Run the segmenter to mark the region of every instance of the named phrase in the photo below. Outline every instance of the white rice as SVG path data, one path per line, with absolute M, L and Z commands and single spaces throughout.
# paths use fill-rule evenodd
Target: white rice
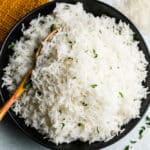
M 91 142 L 98 141 L 106 141 L 118 134 L 121 130 L 121 126 L 133 118 L 139 117 L 139 112 L 141 103 L 141 99 L 146 97 L 147 92 L 147 88 L 143 87 L 141 82 L 145 80 L 147 73 L 146 68 L 147 62 L 142 51 L 139 51 L 138 42 L 133 39 L 134 34 L 127 24 L 121 21 L 116 25 L 115 19 L 106 16 L 96 17 L 84 11 L 81 2 L 74 5 L 68 5 L 62 3 L 57 5 L 52 15 L 48 15 L 45 17 L 41 16 L 31 21 L 29 29 L 23 29 L 23 37 L 15 43 L 14 54 L 10 59 L 10 63 L 5 69 L 5 74 L 3 78 L 4 83 L 3 85 L 7 86 L 11 93 L 15 90 L 23 75 L 32 65 L 34 61 L 34 51 L 39 45 L 44 37 L 48 34 L 51 24 L 55 24 L 60 29 L 51 42 L 44 42 L 41 54 L 38 58 L 36 65 L 31 78 L 32 82 L 32 86 L 14 105 L 13 110 L 22 117 L 25 118 L 25 124 L 33 127 L 56 144 L 65 142 L 68 143 L 78 139 Z M 30 39 L 25 41 L 25 37 Z
M 133 21 L 133 22 L 143 34 L 148 35 L 146 36 L 150 35 L 150 16 L 149 18 L 150 10 L 150 5 L 149 0 L 99 0 L 112 5 L 118 9 L 123 13 L 132 21 Z

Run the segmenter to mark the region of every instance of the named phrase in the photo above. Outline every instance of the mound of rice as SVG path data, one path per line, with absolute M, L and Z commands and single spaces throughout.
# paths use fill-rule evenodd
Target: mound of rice
M 50 42 L 43 42 L 43 47 L 31 77 L 32 87 L 13 105 L 13 110 L 23 118 L 27 126 L 32 126 L 45 136 L 57 144 L 65 142 L 68 143 L 75 140 L 87 141 L 91 142 L 98 141 L 107 141 L 122 131 L 120 127 L 133 118 L 139 117 L 139 111 L 141 104 L 141 99 L 146 97 L 147 92 L 147 88 L 143 87 L 141 82 L 145 80 L 147 73 L 146 69 L 147 63 L 143 53 L 139 50 L 138 43 L 133 37 L 134 33 L 129 26 L 121 21 L 116 25 L 115 19 L 105 16 L 99 17 L 95 17 L 91 14 L 84 11 L 81 2 L 74 5 L 58 3 L 52 15 L 41 16 L 31 21 L 29 29 L 23 29 L 23 37 L 14 44 L 14 54 L 10 59 L 10 63 L 5 69 L 5 74 L 3 78 L 3 85 L 8 87 L 9 91 L 13 93 L 21 79 L 27 70 L 33 65 L 34 59 L 34 50 L 38 47 L 42 40 L 48 33 L 52 24 L 59 28 L 59 31 Z

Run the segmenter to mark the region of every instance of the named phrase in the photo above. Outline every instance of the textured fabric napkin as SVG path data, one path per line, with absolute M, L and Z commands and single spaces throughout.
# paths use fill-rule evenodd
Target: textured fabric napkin
M 0 47 L 4 39 L 10 30 L 16 23 L 16 22 L 26 14 L 35 8 L 49 1 L 47 0 L 1 0 L 0 3 Z

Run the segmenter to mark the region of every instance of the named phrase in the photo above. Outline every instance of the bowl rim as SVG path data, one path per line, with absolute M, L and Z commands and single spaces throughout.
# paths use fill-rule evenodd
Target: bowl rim
M 49 5 L 52 5 L 54 3 L 61 2 L 61 0 L 51 0 L 53 1 L 44 4 L 34 9 L 28 13 L 23 17 L 17 21 L 17 22 L 10 30 L 6 37 L 5 37 L 3 42 L 0 48 L 0 58 L 2 57 L 2 53 L 6 44 L 8 40 L 8 39 L 16 28 L 21 24 L 23 24 L 24 20 L 30 16 L 31 16 L 36 12 Z M 132 22 L 130 19 L 129 19 L 123 14 L 120 11 L 113 7 L 105 3 L 100 1 L 95 1 L 98 3 L 99 3 L 104 6 L 110 8 L 108 9 L 113 9 L 116 13 L 120 15 L 133 27 L 135 31 L 134 32 L 140 36 L 141 40 L 140 42 L 143 44 L 146 49 L 147 52 L 148 50 L 148 48 L 145 41 L 144 40 L 140 32 L 137 28 Z M 107 147 L 117 142 L 123 138 L 124 137 L 131 132 L 144 116 L 144 115 L 148 109 L 148 108 L 150 104 L 150 98 L 149 101 L 141 115 L 141 117 L 139 118 L 134 119 L 135 121 L 134 125 L 133 125 L 121 136 L 114 141 L 110 141 L 113 139 L 111 139 L 107 142 L 106 143 L 108 144 L 104 144 L 101 148 Z M 46 144 L 41 141 L 40 141 L 35 137 L 31 134 L 26 131 L 17 121 L 14 117 L 11 111 L 9 109 L 8 113 L 11 118 L 13 121 L 22 132 L 23 133 L 28 137 L 37 143 L 48 148 L 53 148 L 51 147 L 50 147 Z M 3 105 L 4 101 L 5 102 L 1 89 L 0 90 L 0 97 Z M 147 55 L 148 63 L 150 63 L 150 55 Z M 84 141 L 83 143 L 85 143 Z M 85 2 L 86 0 L 85 1 L 83 0 Z M 54 148 L 55 150 L 55 147 Z

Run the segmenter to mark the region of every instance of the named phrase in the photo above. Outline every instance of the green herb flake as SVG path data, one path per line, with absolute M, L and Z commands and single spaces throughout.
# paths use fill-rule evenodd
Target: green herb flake
M 73 41 L 70 40 L 69 42 L 68 40 L 69 44 L 73 45 L 77 42 Z
M 98 56 L 98 54 L 97 54 L 95 49 L 93 49 L 94 58 L 97 58 Z
M 135 144 L 137 142 L 135 140 L 131 140 L 130 142 L 131 144 Z
M 60 109 L 58 110 L 61 115 L 62 111 L 62 110 Z
M 14 43 L 10 43 L 8 46 L 8 49 L 13 49 L 14 47 Z
M 25 83 L 24 88 L 26 90 L 28 90 L 31 86 L 31 80 L 29 80 Z
M 119 35 L 121 35 L 122 31 L 120 29 L 119 31 Z
M 113 24 L 113 28 L 112 26 L 113 29 L 113 33 L 115 30 L 115 26 Z
M 99 135 L 99 128 L 97 126 L 97 132 Z
M 99 33 L 102 34 L 102 32 L 103 31 L 99 30 Z
M 61 123 L 61 129 L 63 129 L 65 125 L 64 123 Z
M 76 79 L 76 76 L 75 76 L 71 79 Z
M 141 129 L 145 130 L 146 129 L 145 126 L 142 126 Z
M 146 125 L 149 126 L 150 126 L 150 122 L 146 122 Z
M 93 88 L 95 88 L 99 85 L 95 84 L 89 85 Z
M 88 104 L 82 101 L 81 100 L 81 104 L 84 106 L 87 106 Z
M 119 92 L 119 94 L 123 99 L 124 96 L 122 92 Z
M 148 116 L 146 116 L 146 121 L 150 121 L 150 117 Z
M 50 30 L 51 32 L 56 29 L 56 25 L 54 24 L 53 23 L 50 27 Z
M 86 53 L 89 51 L 87 50 L 83 51 Z
M 128 144 L 124 149 L 125 150 L 130 150 L 128 149 L 130 148 Z
M 72 57 L 68 57 L 68 60 L 73 60 L 73 58 Z
M 139 131 L 139 137 L 137 138 L 142 139 L 144 130 L 146 129 L 143 125 Z

